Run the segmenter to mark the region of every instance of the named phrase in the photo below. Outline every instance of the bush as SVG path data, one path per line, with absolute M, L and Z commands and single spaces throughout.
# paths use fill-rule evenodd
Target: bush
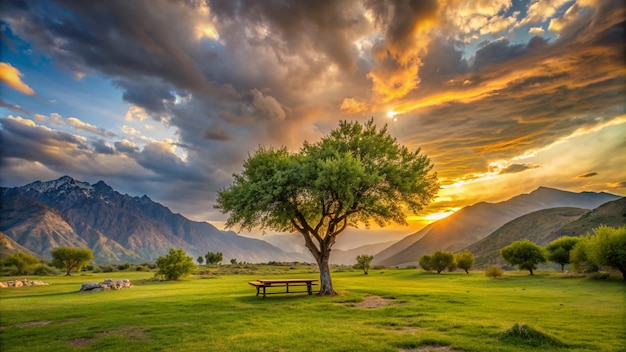
M 112 265 L 102 265 L 95 267 L 93 270 L 94 273 L 106 273 L 115 272 L 115 267 Z
M 193 273 L 196 269 L 196 265 L 195 265 L 192 257 L 188 256 L 182 248 L 176 249 L 172 248 L 166 256 L 162 256 L 157 259 L 157 265 L 159 269 L 155 275 L 158 278 L 164 278 L 167 280 L 177 280 Z
M 557 339 L 533 328 L 526 325 L 515 324 L 513 327 L 503 333 L 500 337 L 500 341 L 517 346 L 522 345 L 537 347 L 566 347 L 566 345 Z
M 497 278 L 503 276 L 503 272 L 504 273 L 501 267 L 497 265 L 492 265 L 485 269 L 485 275 L 488 277 Z
M 60 274 L 60 272 L 58 269 L 45 264 L 41 264 L 35 267 L 34 266 L 33 273 L 34 275 L 43 276 L 55 276 Z

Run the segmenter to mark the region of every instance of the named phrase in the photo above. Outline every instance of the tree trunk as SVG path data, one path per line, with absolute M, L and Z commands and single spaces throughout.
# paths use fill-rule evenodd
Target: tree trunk
M 323 253 L 318 260 L 318 264 L 320 272 L 320 290 L 318 294 L 321 296 L 336 295 L 336 293 L 333 288 L 332 281 L 330 273 L 329 260 L 329 253 Z

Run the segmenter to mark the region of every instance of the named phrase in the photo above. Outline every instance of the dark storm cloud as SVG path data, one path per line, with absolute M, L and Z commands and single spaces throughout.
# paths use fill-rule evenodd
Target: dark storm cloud
M 115 153 L 115 149 L 108 145 L 106 141 L 101 139 L 96 139 L 90 142 L 90 143 L 93 147 L 95 152 L 99 154 L 113 154 Z
M 114 143 L 115 148 L 118 152 L 127 154 L 131 154 L 139 151 L 139 148 L 135 145 L 125 140 L 123 140 Z
M 24 159 L 29 160 L 36 160 L 46 165 L 70 167 L 75 163 L 74 157 L 82 156 L 89 149 L 83 140 L 74 135 L 63 132 L 51 130 L 47 128 L 39 126 L 35 126 L 31 121 L 16 117 L 10 116 L 6 118 L 0 118 L 0 122 L 2 126 L 3 157 Z
M 167 113 L 168 105 L 174 103 L 175 97 L 170 86 L 155 78 L 141 78 L 137 79 L 119 79 L 114 83 L 124 90 L 122 99 L 127 102 L 142 107 L 152 114 L 162 114 Z

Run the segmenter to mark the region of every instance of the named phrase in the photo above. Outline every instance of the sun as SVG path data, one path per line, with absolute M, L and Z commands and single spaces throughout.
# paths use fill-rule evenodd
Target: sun
M 391 119 L 391 118 L 395 118 L 394 117 L 397 113 L 391 110 L 390 109 L 387 113 L 387 117 Z

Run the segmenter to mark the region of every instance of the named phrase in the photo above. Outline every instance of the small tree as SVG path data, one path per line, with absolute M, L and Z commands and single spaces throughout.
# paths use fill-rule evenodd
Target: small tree
M 202 265 L 204 261 L 204 257 L 202 256 L 198 256 L 197 259 L 196 259 L 199 265 Z
M 8 265 L 12 265 L 16 267 L 18 275 L 22 275 L 27 274 L 28 269 L 33 266 L 39 263 L 40 260 L 32 254 L 25 253 L 21 252 L 14 253 L 8 256 L 4 259 L 4 263 Z
M 474 264 L 474 257 L 470 251 L 469 250 L 465 250 L 464 252 L 455 254 L 455 258 L 457 266 L 457 267 L 463 269 L 468 275 L 469 273 L 469 269 L 471 269 Z
M 220 263 L 223 259 L 223 256 L 221 252 L 214 253 L 212 252 L 208 252 L 205 256 L 207 265 L 208 264 L 216 264 Z
M 422 269 L 426 271 L 431 271 L 432 269 L 431 260 L 431 256 L 429 255 L 423 255 L 419 260 L 419 264 Z
M 579 241 L 581 239 L 577 237 L 563 236 L 563 237 L 556 239 L 548 244 L 546 248 L 547 252 L 547 259 L 553 262 L 557 263 L 561 265 L 561 271 L 564 271 L 564 265 L 570 263 L 570 252 Z
M 586 236 L 580 237 L 578 242 L 573 248 L 570 253 L 570 261 L 572 265 L 573 270 L 580 273 L 586 273 L 597 272 L 599 269 L 599 264 L 591 257 L 596 257 L 591 254 L 594 246 L 591 235 L 587 234 Z
M 529 240 L 520 240 L 514 242 L 507 246 L 501 249 L 501 256 L 511 265 L 516 266 L 520 269 L 529 270 L 532 276 L 535 269 L 537 264 L 547 262 L 543 248 Z
M 157 260 L 158 271 L 156 272 L 155 277 L 165 278 L 167 280 L 178 280 L 193 273 L 196 268 L 191 256 L 188 256 L 182 248 L 176 249 L 171 248 L 166 256 L 160 256 Z
M 52 264 L 55 266 L 66 270 L 66 276 L 71 276 L 71 271 L 78 270 L 81 268 L 94 258 L 91 250 L 87 248 L 58 247 L 50 253 L 53 259 Z
M 371 263 L 375 256 L 371 255 L 367 255 L 363 254 L 365 255 L 360 255 L 356 257 L 357 262 L 354 266 L 355 269 L 361 269 L 363 270 L 365 275 L 367 275 Z
M 231 258 L 230 260 L 230 264 L 232 265 L 236 265 L 237 263 L 237 259 L 235 258 Z
M 454 256 L 452 253 L 444 251 L 437 251 L 430 257 L 430 263 L 432 270 L 434 270 L 439 274 L 446 269 L 450 269 L 454 270 L 456 266 Z
M 626 225 L 619 228 L 615 228 L 603 225 L 594 230 L 595 236 L 594 235 L 595 249 L 592 255 L 597 263 L 617 269 L 622 273 L 624 280 L 626 280 Z

